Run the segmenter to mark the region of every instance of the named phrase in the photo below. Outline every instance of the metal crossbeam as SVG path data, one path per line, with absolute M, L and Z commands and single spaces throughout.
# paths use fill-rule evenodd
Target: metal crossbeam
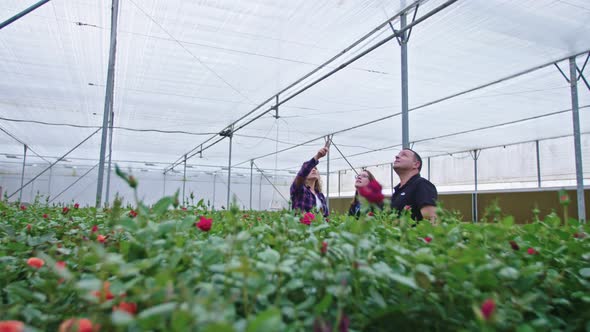
M 0 24 L 0 30 L 4 28 L 14 22 L 33 11 L 46 3 L 50 1 L 51 0 L 41 0 L 19 13 L 1 23 Z

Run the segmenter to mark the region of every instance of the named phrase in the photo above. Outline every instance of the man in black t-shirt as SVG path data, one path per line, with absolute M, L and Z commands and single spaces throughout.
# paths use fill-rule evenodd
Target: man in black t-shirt
M 430 220 L 431 223 L 436 223 L 437 218 L 436 213 L 436 209 L 437 191 L 435 186 L 428 180 L 420 176 L 420 171 L 422 167 L 422 159 L 415 151 L 406 148 L 399 152 L 394 161 L 393 167 L 400 179 L 400 183 L 394 187 L 394 192 L 391 199 L 391 207 L 401 213 L 404 209 L 411 209 L 411 214 L 412 218 L 419 221 L 423 219 Z

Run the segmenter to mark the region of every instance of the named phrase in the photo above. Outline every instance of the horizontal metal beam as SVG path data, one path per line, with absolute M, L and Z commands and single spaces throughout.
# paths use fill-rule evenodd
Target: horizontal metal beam
M 590 52 L 590 49 L 578 53 L 564 57 L 539 65 L 529 68 L 511 75 L 500 78 L 485 84 L 446 96 L 420 105 L 409 110 L 411 112 L 430 106 L 473 92 L 498 84 L 505 81 L 519 77 L 555 64 L 555 63 L 567 60 L 572 56 L 576 57 L 583 54 Z M 356 129 L 393 118 L 402 114 L 398 112 L 386 116 L 343 129 L 326 134 L 329 135 L 335 135 Z M 323 135 L 275 152 L 259 156 L 251 159 L 261 159 L 275 154 L 280 153 L 308 144 L 321 139 L 327 135 Z M 237 163 L 236 166 L 241 165 L 249 161 L 242 161 L 244 162 Z
M 497 128 L 518 123 L 534 120 L 550 116 L 567 113 L 571 111 L 571 109 L 568 109 L 549 113 L 525 118 L 501 123 L 457 132 L 416 140 L 412 141 L 412 144 L 435 140 L 466 134 L 489 129 Z M 353 157 L 365 154 L 386 150 L 397 147 L 401 147 L 403 144 L 396 144 L 381 148 L 362 152 L 346 156 L 349 157 Z M 482 149 L 479 147 L 472 147 L 466 151 L 472 151 L 475 149 Z M 590 105 L 585 105 L 579 109 L 590 108 Z M 498 146 L 509 145 L 507 144 L 502 144 Z M 450 152 L 453 153 L 459 153 L 457 152 Z M 334 158 L 337 159 L 342 159 L 340 158 Z
M 39 7 L 50 1 L 51 0 L 42 0 L 38 2 L 27 8 L 26 9 L 1 23 L 0 24 L 0 30 L 4 28 L 14 22 L 33 11 Z
M 322 80 L 330 76 L 334 73 L 342 69 L 383 44 L 401 34 L 437 12 L 445 8 L 458 0 L 449 0 L 444 4 L 436 8 L 430 13 L 413 23 L 389 37 L 384 41 L 366 51 L 363 52 L 344 64 L 340 65 L 328 74 L 310 84 L 296 92 L 288 98 L 275 105 L 273 105 L 262 113 L 258 115 L 244 124 L 237 127 L 238 123 L 254 113 L 265 105 L 274 100 L 280 95 L 291 89 L 295 86 L 327 66 L 331 63 L 357 46 L 376 32 L 387 26 L 389 22 L 397 18 L 402 14 L 410 10 L 424 1 L 416 1 L 403 9 L 395 15 L 387 20 L 334 56 L 310 72 L 273 95 L 250 111 L 233 122 L 224 129 L 235 128 L 233 131 L 234 132 L 242 128 L 283 104 Z M 186 153 L 190 157 L 195 155 L 194 151 L 201 147 L 201 149 L 196 153 L 200 153 L 219 142 L 217 141 L 208 145 L 203 149 L 202 146 L 213 140 L 216 136 L 213 136 L 200 144 Z M 175 167 L 182 161 L 182 157 L 171 164 L 167 169 Z

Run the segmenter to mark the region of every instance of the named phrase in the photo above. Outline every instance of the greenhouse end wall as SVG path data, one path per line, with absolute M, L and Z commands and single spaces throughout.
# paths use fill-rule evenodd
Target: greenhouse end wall
M 558 198 L 559 189 L 546 189 L 548 190 L 524 191 L 496 192 L 482 192 L 478 194 L 478 215 L 480 220 L 486 216 L 486 209 L 494 205 L 496 201 L 500 208 L 502 216 L 513 216 L 516 223 L 531 223 L 534 217 L 533 211 L 535 208 L 539 209 L 539 218 L 542 219 L 553 211 L 563 219 L 563 208 L 560 204 Z M 448 193 L 450 194 L 439 194 L 439 200 L 444 209 L 451 211 L 456 211 L 461 217 L 463 221 L 473 221 L 472 204 L 473 193 Z M 341 213 L 345 213 L 348 209 L 351 200 L 350 196 L 330 199 L 330 206 L 332 210 Z M 578 218 L 575 188 L 567 190 L 570 199 L 570 203 L 567 208 L 569 218 Z M 590 202 L 590 188 L 585 188 L 585 201 Z M 590 204 L 586 204 L 586 215 L 590 216 Z M 386 196 L 386 201 L 390 198 Z

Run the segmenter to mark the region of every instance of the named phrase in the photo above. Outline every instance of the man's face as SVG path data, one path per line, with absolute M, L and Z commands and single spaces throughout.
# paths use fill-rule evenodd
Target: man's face
M 409 150 L 402 150 L 395 156 L 393 168 L 397 170 L 410 170 L 414 169 L 418 170 L 419 162 L 415 161 L 415 156 L 413 152 Z

